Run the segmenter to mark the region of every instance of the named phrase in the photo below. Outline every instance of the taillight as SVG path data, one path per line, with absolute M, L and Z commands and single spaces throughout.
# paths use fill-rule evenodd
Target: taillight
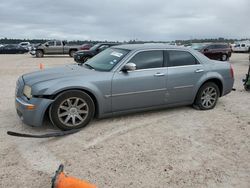
M 234 77 L 234 71 L 232 65 L 230 63 L 230 74 L 233 79 Z

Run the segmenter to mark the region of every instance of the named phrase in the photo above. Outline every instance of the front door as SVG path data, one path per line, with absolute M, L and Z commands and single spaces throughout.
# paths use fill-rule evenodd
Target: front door
M 163 51 L 159 50 L 155 50 L 151 51 L 143 51 L 136 54 L 126 63 L 132 63 L 136 64 L 136 70 L 127 72 L 117 71 L 114 75 L 112 82 L 112 110 L 113 112 L 143 108 L 156 106 L 159 105 L 163 105 L 165 102 L 166 87 L 167 67 L 163 67 Z

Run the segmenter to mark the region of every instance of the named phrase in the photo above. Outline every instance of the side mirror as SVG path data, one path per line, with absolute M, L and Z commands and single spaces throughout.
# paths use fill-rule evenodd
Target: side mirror
M 204 52 L 208 52 L 209 50 L 210 49 L 206 48 L 205 47 Z
M 135 64 L 131 62 L 129 63 L 127 63 L 122 69 L 123 72 L 133 71 L 136 70 L 136 64 Z
M 46 43 L 45 46 L 48 47 L 49 47 L 49 44 Z

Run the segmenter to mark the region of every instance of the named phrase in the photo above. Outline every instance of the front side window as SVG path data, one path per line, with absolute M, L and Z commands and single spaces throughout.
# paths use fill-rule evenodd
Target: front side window
M 168 67 L 183 66 L 189 65 L 193 65 L 198 64 L 198 62 L 195 58 L 191 53 L 185 51 L 169 50 L 168 53 L 168 61 L 167 63 Z
M 84 65 L 88 68 L 92 68 L 98 71 L 110 71 L 116 65 L 128 54 L 129 50 L 112 48 L 109 48 L 107 49 L 93 57 L 87 61 Z
M 61 46 L 61 41 L 56 41 L 56 46 Z
M 49 41 L 48 44 L 50 46 L 54 46 L 54 41 Z
M 133 57 L 132 58 L 129 62 L 136 64 L 136 69 L 145 69 L 154 68 L 158 68 L 163 66 L 163 51 L 158 50 L 154 50 L 152 51 L 148 51 L 140 52 Z
M 241 44 L 241 47 L 245 47 L 245 44 Z

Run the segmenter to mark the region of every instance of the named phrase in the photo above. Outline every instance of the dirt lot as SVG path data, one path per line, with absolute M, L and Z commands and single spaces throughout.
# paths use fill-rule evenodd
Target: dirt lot
M 188 106 L 100 120 L 96 120 L 79 133 L 61 138 L 37 139 L 28 139 L 11 137 L 6 135 L 7 130 L 26 132 L 37 134 L 55 130 L 48 124 L 41 128 L 34 128 L 24 125 L 15 114 L 14 97 L 15 83 L 19 75 L 31 71 L 38 70 L 39 63 L 44 63 L 45 68 L 73 63 L 73 59 L 66 56 L 45 57 L 41 59 L 33 58 L 29 55 L 0 55 L 0 162 L 0 187 L 7 188 L 21 188 L 50 187 L 50 180 L 60 163 L 64 164 L 68 174 L 87 180 L 97 185 L 101 188 L 122 187 L 144 188 L 163 187 L 227 187 L 234 187 L 245 188 L 250 187 L 250 94 L 243 90 L 241 79 L 246 75 L 248 63 L 248 54 L 234 54 L 230 61 L 234 67 L 236 80 L 235 85 L 236 91 L 220 99 L 215 109 L 208 111 L 197 111 Z

